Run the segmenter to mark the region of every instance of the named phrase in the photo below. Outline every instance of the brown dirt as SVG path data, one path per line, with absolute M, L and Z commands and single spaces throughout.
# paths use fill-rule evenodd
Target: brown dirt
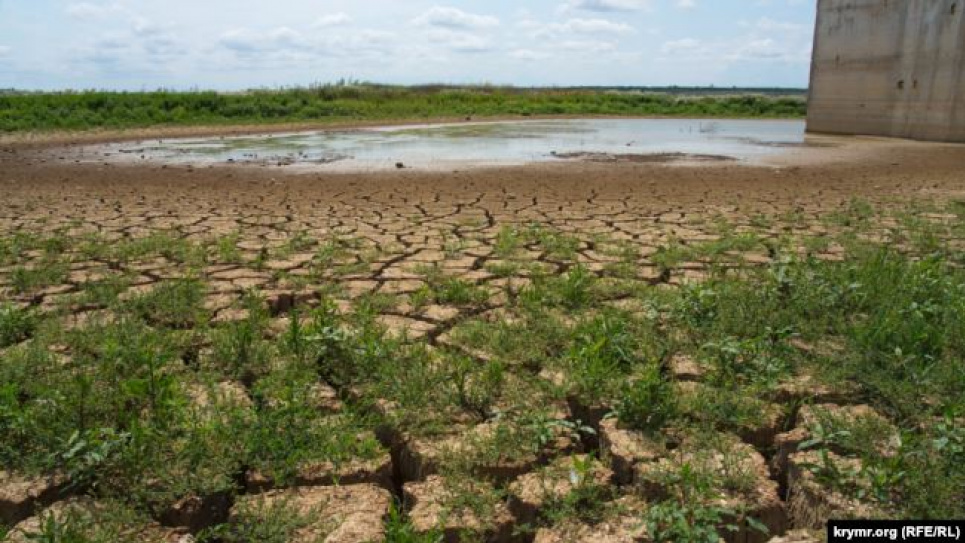
M 419 534 L 429 533 L 441 526 L 442 530 L 442 539 L 448 543 L 454 543 L 467 540 L 474 540 L 502 543 L 513 541 L 514 519 L 504 503 L 496 504 L 493 511 L 477 512 L 473 508 L 455 501 L 453 491 L 447 485 L 446 479 L 437 475 L 432 475 L 422 482 L 407 483 L 404 487 L 404 497 L 409 513 L 413 528 Z M 490 491 L 486 483 L 477 483 L 481 492 Z
M 575 152 L 571 153 L 557 153 L 553 155 L 560 159 L 572 159 L 597 163 L 618 163 L 622 162 L 641 163 L 701 162 L 732 162 L 736 160 L 732 156 L 679 153 L 655 153 L 645 154 L 623 153 L 614 154 L 608 153 Z
M 294 543 L 305 543 L 321 541 L 325 543 L 360 543 L 384 540 L 384 520 L 388 515 L 391 499 L 390 492 L 373 485 L 356 485 L 293 489 L 243 497 L 232 509 L 231 522 L 238 522 L 243 519 L 248 522 L 257 522 L 271 517 L 272 506 L 289 505 L 308 521 L 307 525 L 298 529 L 290 540 Z
M 28 517 L 38 509 L 53 502 L 58 496 L 65 481 L 60 477 L 25 478 L 5 471 L 0 471 L 0 524 L 14 524 Z
M 662 164 L 622 162 L 600 164 L 581 162 L 435 172 L 408 170 L 373 173 L 299 173 L 276 167 L 180 167 L 159 165 L 79 164 L 63 157 L 61 140 L 48 138 L 39 142 L 0 145 L 0 232 L 95 232 L 111 238 L 144 236 L 161 230 L 199 241 L 238 232 L 238 244 L 247 260 L 281 246 L 299 231 L 319 241 L 338 235 L 355 238 L 378 255 L 359 270 L 337 278 L 349 298 L 370 292 L 413 293 L 423 284 L 417 267 L 439 262 L 447 273 L 498 290 L 504 281 L 492 276 L 485 268 L 500 261 L 493 256 L 493 241 L 502 226 L 537 223 L 584 239 L 578 260 L 597 272 L 609 259 L 592 248 L 592 238 L 602 236 L 635 244 L 644 257 L 640 264 L 641 277 L 673 283 L 702 277 L 702 264 L 684 265 L 668 279 L 645 257 L 670 240 L 701 241 L 716 239 L 717 218 L 748 229 L 756 215 L 780 219 L 763 229 L 765 236 L 823 236 L 829 232 L 819 219 L 860 197 L 881 207 L 912 199 L 945 200 L 965 197 L 965 146 L 857 139 L 832 149 L 816 148 L 791 152 L 767 167 L 725 163 Z M 263 269 L 227 265 L 206 270 L 212 291 L 208 304 L 222 321 L 244 316 L 230 307 L 244 289 L 255 287 L 278 293 L 273 312 L 283 313 L 294 305 L 315 303 L 276 278 L 281 275 L 295 278 L 308 276 L 315 247 L 266 262 Z M 452 307 L 434 306 L 427 308 L 398 307 L 384 315 L 385 324 L 433 339 L 447 331 L 462 312 Z M 52 303 L 86 278 L 109 272 L 101 262 L 71 269 L 72 283 L 48 289 L 32 298 L 33 303 Z M 155 281 L 180 272 L 164 261 L 144 264 L 136 289 L 148 290 Z M 445 253 L 446 244 L 461 243 L 456 257 Z M 766 263 L 768 254 L 746 256 Z M 833 247 L 824 256 L 836 257 Z
M 87 498 L 72 498 L 58 502 L 15 525 L 3 541 L 7 543 L 26 543 L 38 540 L 38 534 L 43 533 L 46 523 L 52 519 L 58 522 L 64 523 L 78 518 L 90 521 L 98 518 L 97 514 L 105 509 L 102 504 Z M 129 540 L 134 540 L 146 543 L 190 543 L 195 539 L 182 530 L 164 528 L 154 523 L 146 523 L 142 525 L 126 526 L 121 535 Z
M 209 290 L 205 304 L 219 322 L 242 316 L 235 304 L 248 287 L 265 291 L 275 330 L 285 330 L 292 308 L 321 304 L 312 268 L 318 244 L 283 255 L 274 253 L 300 233 L 320 243 L 342 236 L 361 243 L 336 260 L 355 267 L 333 279 L 347 299 L 370 293 L 413 293 L 426 283 L 418 267 L 437 263 L 445 272 L 486 288 L 492 297 L 479 308 L 429 303 L 417 308 L 410 300 L 382 310 L 384 323 L 443 344 L 454 324 L 465 317 L 503 318 L 504 284 L 517 289 L 527 278 L 500 279 L 486 268 L 503 262 L 493 251 L 500 228 L 538 223 L 581 239 L 577 259 L 595 272 L 613 260 L 593 241 L 600 236 L 628 242 L 640 250 L 639 275 L 647 281 L 675 284 L 703 276 L 706 263 L 684 263 L 664 278 L 651 258 L 658 247 L 675 239 L 691 243 L 719 238 L 718 220 L 774 238 L 785 236 L 818 237 L 831 233 L 822 218 L 859 198 L 882 208 L 900 208 L 911 200 L 965 200 L 965 146 L 933 145 L 894 141 L 855 140 L 841 147 L 798 149 L 764 167 L 721 162 L 675 165 L 629 161 L 601 163 L 567 162 L 520 167 L 428 172 L 405 170 L 376 173 L 300 173 L 276 167 L 188 167 L 76 163 L 59 157 L 63 141 L 51 138 L 25 143 L 0 143 L 0 236 L 20 232 L 97 233 L 110 239 L 164 232 L 199 241 L 235 233 L 245 263 L 212 265 L 202 269 Z M 411 473 L 403 490 L 418 530 L 428 530 L 446 509 L 440 504 L 440 476 L 431 474 L 432 442 L 420 451 L 414 441 L 403 448 L 397 471 Z M 623 485 L 637 484 L 641 469 L 656 458 L 638 436 L 601 418 L 594 406 L 584 406 L 574 417 L 599 428 L 603 459 Z M 821 490 L 787 448 L 776 471 L 789 473 L 793 525 L 807 528 L 826 511 L 842 511 L 851 505 L 819 501 Z M 11 269 L 0 269 L 0 297 L 45 308 L 78 291 L 82 282 L 113 273 L 109 262 L 71 262 L 67 282 L 19 298 L 10 287 Z M 767 479 L 765 459 L 747 445 L 743 445 L 751 471 L 761 479 L 747 503 L 772 520 L 774 534 L 784 531 L 776 481 Z M 134 280 L 128 293 L 143 292 L 184 271 L 179 264 L 162 259 L 125 264 Z M 183 502 L 171 512 L 171 524 L 193 527 L 219 517 L 209 509 L 224 509 L 225 503 L 208 504 L 199 498 Z M 465 516 L 448 517 L 447 537 L 463 529 L 500 536 L 511 531 L 512 519 L 507 509 L 489 526 Z M 31 490 L 0 502 L 0 513 L 15 511 L 10 520 L 25 519 L 47 501 Z M 349 481 L 387 486 L 387 456 L 370 466 L 350 467 L 359 476 Z M 785 414 L 777 411 L 772 425 L 740 434 L 744 441 L 769 448 Z M 232 382 L 197 394 L 198 409 L 214 397 L 236 398 L 243 405 L 251 399 Z M 329 466 L 304 466 L 298 484 L 329 485 L 334 475 Z M 519 466 L 493 466 L 489 479 L 535 471 L 547 459 L 535 458 Z M 672 367 L 677 376 L 699 381 L 701 368 L 677 359 Z M 319 409 L 338 413 L 340 401 L 331 390 L 319 390 Z M 257 473 L 248 473 L 250 491 L 266 491 L 274 484 Z M 821 399 L 834 394 L 787 388 L 787 398 Z M 529 248 L 522 254 L 560 271 L 562 265 Z M 371 519 L 382 516 L 384 491 L 372 486 L 379 504 Z M 42 266 L 40 254 L 27 254 L 19 265 Z M 279 493 L 333 492 L 336 487 L 324 486 Z M 68 325 L 82 325 L 87 313 L 80 307 Z M 746 261 L 767 263 L 770 255 L 751 253 Z M 831 247 L 818 256 L 839 259 L 841 250 Z M 641 536 L 616 529 L 623 541 Z M 754 225 L 758 215 L 772 219 L 768 225 Z M 267 257 L 260 267 L 252 263 L 260 255 Z M 309 285 L 292 283 L 293 277 L 307 280 Z
M 862 160 L 849 162 L 836 153 L 832 163 L 766 169 L 724 163 L 673 169 L 651 164 L 555 164 L 445 172 L 410 171 L 356 174 L 287 174 L 283 168 L 208 168 L 75 164 L 57 158 L 58 146 L 30 149 L 9 145 L 0 151 L 0 183 L 5 197 L 0 208 L 4 227 L 26 226 L 45 219 L 49 227 L 79 220 L 97 225 L 106 231 L 122 232 L 133 225 L 149 228 L 193 226 L 189 233 L 196 236 L 247 224 L 273 229 L 283 226 L 308 226 L 389 232 L 394 218 L 420 218 L 425 230 L 465 219 L 491 219 L 497 223 L 539 220 L 564 227 L 597 226 L 599 230 L 639 237 L 643 235 L 620 227 L 636 222 L 662 229 L 678 227 L 694 214 L 719 212 L 739 218 L 750 213 L 800 209 L 806 213 L 832 209 L 855 196 L 881 202 L 895 197 L 961 194 L 965 187 L 965 146 L 886 143 L 849 156 Z M 413 232 L 391 232 L 393 238 Z

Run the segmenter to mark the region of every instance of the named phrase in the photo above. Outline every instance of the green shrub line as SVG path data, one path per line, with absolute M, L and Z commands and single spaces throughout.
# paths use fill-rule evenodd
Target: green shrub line
M 807 110 L 803 96 L 749 94 L 690 96 L 665 93 L 591 90 L 519 89 L 493 87 L 423 88 L 370 85 L 326 85 L 319 87 L 253 91 L 238 93 L 157 91 L 153 92 L 116 92 L 86 91 L 27 94 L 0 94 L 0 132 L 139 128 L 171 126 L 291 123 L 327 123 L 475 117 L 576 115 L 765 118 L 802 118 Z

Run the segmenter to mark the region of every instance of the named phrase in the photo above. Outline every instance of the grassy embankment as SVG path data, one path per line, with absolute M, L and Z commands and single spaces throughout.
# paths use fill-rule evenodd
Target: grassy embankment
M 483 520 L 466 532 L 481 535 L 518 491 L 498 467 L 529 465 L 536 471 L 545 459 L 562 458 L 572 484 L 561 494 L 549 493 L 524 531 L 597 523 L 613 514 L 629 514 L 619 504 L 638 503 L 637 517 L 659 540 L 704 541 L 723 526 L 756 517 L 761 474 L 746 467 L 753 457 L 778 458 L 769 432 L 798 427 L 806 432 L 791 449 L 791 490 L 861 506 L 862 514 L 918 518 L 965 517 L 965 372 L 965 276 L 960 249 L 943 240 L 962 240 L 965 207 L 884 217 L 856 204 L 849 212 L 824 218 L 836 236 L 814 238 L 767 237 L 722 226 L 716 242 L 667 245 L 646 259 L 671 273 L 685 263 L 705 263 L 708 279 L 674 288 L 638 277 L 641 256 L 628 244 L 595 238 L 595 251 L 614 257 L 598 274 L 575 262 L 586 241 L 536 227 L 505 227 L 491 240 L 495 255 L 486 270 L 508 282 L 472 283 L 427 266 L 424 288 L 407 295 L 364 295 L 339 312 L 339 277 L 363 272 L 373 256 L 360 239 L 292 237 L 289 244 L 249 260 L 228 237 L 198 244 L 162 234 L 119 242 L 90 237 L 18 234 L 0 240 L 5 289 L 19 300 L 64 281 L 72 262 L 105 262 L 103 274 L 77 283 L 73 292 L 45 310 L 7 303 L 0 312 L 0 467 L 22 475 L 63 474 L 65 495 L 91 495 L 102 505 L 45 523 L 44 533 L 82 533 L 96 541 L 138 539 L 123 527 L 163 518 L 185 496 L 225 496 L 238 501 L 253 472 L 284 488 L 308 466 L 328 470 L 336 483 L 340 466 L 379 459 L 395 435 L 410 445 L 459 436 L 460 444 L 433 458 L 447 489 L 443 510 L 469 512 Z M 307 250 L 316 252 L 309 276 L 278 278 L 322 292 L 322 304 L 278 323 L 257 291 L 244 298 L 240 320 L 215 322 L 205 307 L 206 268 L 220 264 L 261 268 L 264 259 Z M 596 439 L 606 423 L 566 413 L 603 413 L 622 431 L 651 447 L 654 457 L 642 461 L 633 484 L 614 486 L 592 478 L 592 462 L 572 454 L 580 450 L 610 461 Z M 216 509 L 200 539 L 211 541 L 283 541 L 313 520 L 276 504 L 272 511 L 246 510 L 229 525 Z M 387 335 L 376 316 L 393 308 L 431 304 L 457 307 L 465 318 L 437 345 Z M 150 290 L 127 290 L 143 263 L 167 262 L 181 272 Z M 417 535 L 404 510 L 389 517 L 389 541 L 437 541 L 435 533 Z M 867 404 L 873 410 L 856 416 L 812 403 Z M 772 254 L 770 264 L 744 266 L 741 254 Z M 88 316 L 80 328 L 64 327 L 64 317 L 82 310 Z M 486 318 L 482 312 L 498 303 L 500 319 Z M 756 224 L 764 232 L 775 218 L 759 217 Z M 683 358 L 695 367 L 682 373 L 675 363 Z
M 358 86 L 330 86 L 302 89 L 259 91 L 237 94 L 223 94 L 212 92 L 78 92 L 30 94 L 0 94 L 0 132 L 134 128 L 168 125 L 173 126 L 286 123 L 305 122 L 316 123 L 440 118 L 545 115 L 609 115 L 771 118 L 800 118 L 806 113 L 804 97 L 751 95 L 721 96 L 678 96 L 670 94 L 589 90 L 569 90 L 493 88 L 413 88 L 362 85 Z

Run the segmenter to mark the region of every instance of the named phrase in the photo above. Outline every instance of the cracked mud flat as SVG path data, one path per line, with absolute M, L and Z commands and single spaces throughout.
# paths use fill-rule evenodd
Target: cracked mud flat
M 718 162 L 669 167 L 648 161 L 616 160 L 433 172 L 407 171 L 359 174 L 298 173 L 276 168 L 79 164 L 58 157 L 58 149 L 36 144 L 0 146 L 0 232 L 126 240 L 160 234 L 200 244 L 228 239 L 238 253 L 220 261 L 217 257 L 200 268 L 205 308 L 214 327 L 246 318 L 242 297 L 253 289 L 265 297 L 275 335 L 289 327 L 294 308 L 312 309 L 331 294 L 343 310 L 366 295 L 389 295 L 393 301 L 378 307 L 378 321 L 394 333 L 425 341 L 435 350 L 456 344 L 458 327 L 473 320 L 500 321 L 508 304 L 507 294 L 531 282 L 525 265 L 535 263 L 551 275 L 569 272 L 579 264 L 604 279 L 618 259 L 613 247 L 629 245 L 635 249 L 633 279 L 643 286 L 674 286 L 706 277 L 712 265 L 706 261 L 678 262 L 668 268 L 656 262 L 661 246 L 712 242 L 722 237 L 720 223 L 770 239 L 821 239 L 836 233 L 824 219 L 859 198 L 881 209 L 900 209 L 910 201 L 947 201 L 965 198 L 965 148 L 893 142 L 867 142 L 855 149 L 813 149 L 785 156 L 770 166 L 754 167 Z M 667 492 L 649 478 L 701 448 L 684 440 L 676 452 L 653 452 L 646 443 L 594 414 L 594 406 L 563 403 L 553 406 L 561 420 L 590 422 L 600 436 L 598 442 L 579 443 L 561 436 L 544 451 L 513 463 L 480 464 L 484 474 L 473 489 L 484 495 L 495 485 L 508 488 L 513 497 L 486 514 L 477 511 L 445 518 L 444 533 L 450 541 L 467 533 L 493 541 L 512 541 L 518 521 L 534 516 L 563 487 L 550 468 L 585 461 L 576 453 L 592 451 L 608 465 L 592 468 L 617 483 L 613 503 L 631 500 L 623 513 L 591 527 L 579 520 L 539 529 L 538 541 L 594 541 L 594 529 L 614 542 L 647 540 L 630 518 L 641 505 L 623 493 L 638 487 L 645 496 Z M 446 474 L 434 467 L 455 437 L 486 431 L 486 423 L 456 417 L 445 435 L 411 437 L 395 428 L 376 430 L 386 453 L 368 467 L 312 465 L 297 475 L 303 487 L 326 487 L 343 478 L 348 489 L 375 496 L 350 521 L 331 527 L 308 526 L 303 532 L 331 534 L 324 541 L 363 541 L 384 536 L 370 526 L 388 516 L 387 489 L 403 502 L 420 532 L 435 526 Z M 160 255 L 132 262 L 71 258 L 61 280 L 22 292 L 14 287 L 16 266 L 31 269 L 46 265 L 43 255 L 34 250 L 0 271 L 0 298 L 59 317 L 69 330 L 103 317 L 105 307 L 71 301 L 91 282 L 121 274 L 129 280 L 122 298 L 148 293 L 160 284 L 189 275 L 182 262 Z M 704 462 L 715 467 L 722 457 L 737 453 L 757 476 L 754 490 L 736 501 L 764 517 L 775 536 L 790 528 L 813 529 L 814 508 L 804 503 L 818 494 L 793 467 L 768 471 L 765 465 L 781 460 L 768 445 L 781 439 L 777 425 L 734 432 Z M 535 225 L 579 240 L 571 255 L 563 258 L 544 245 L 524 245 L 509 255 L 500 250 L 501 231 Z M 480 289 L 486 298 L 454 302 L 415 299 L 433 281 L 427 268 Z M 17 483 L 31 489 L 28 495 L 5 498 L 2 520 L 10 524 L 27 519 L 55 500 L 43 484 Z M 180 503 L 158 521 L 173 526 L 157 539 L 172 541 L 211 522 Z M 336 415 L 358 392 L 321 385 L 313 392 L 319 410 Z M 250 409 L 251 383 L 227 383 L 219 398 Z M 805 521 L 795 524 L 777 486 L 783 476 Z M 283 496 L 255 472 L 249 472 L 250 495 Z M 772 256 L 760 247 L 732 258 L 751 265 L 768 265 Z M 323 492 L 290 492 L 298 507 L 315 508 Z M 228 518 L 228 504 L 208 506 L 204 500 L 194 507 L 222 520 Z M 841 249 L 833 245 L 819 249 L 818 258 L 840 259 Z M 732 540 L 757 541 L 761 537 L 744 528 Z M 475 360 L 485 361 L 491 355 L 462 347 Z M 696 370 L 679 379 L 681 386 L 701 378 Z M 338 496 L 322 507 L 347 509 Z M 867 235 L 885 234 L 892 225 L 884 223 Z M 379 406 L 391 421 L 392 405 Z M 508 264 L 524 264 L 507 273 Z

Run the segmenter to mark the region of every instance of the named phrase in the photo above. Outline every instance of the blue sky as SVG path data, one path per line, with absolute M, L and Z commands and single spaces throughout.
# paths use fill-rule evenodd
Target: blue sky
M 49 89 L 78 88 L 130 89 L 179 88 L 245 89 L 250 87 L 304 85 L 346 78 L 391 83 L 482 83 L 530 85 L 689 85 L 802 87 L 807 85 L 815 0 L 440 0 L 0 0 L 0 88 Z

